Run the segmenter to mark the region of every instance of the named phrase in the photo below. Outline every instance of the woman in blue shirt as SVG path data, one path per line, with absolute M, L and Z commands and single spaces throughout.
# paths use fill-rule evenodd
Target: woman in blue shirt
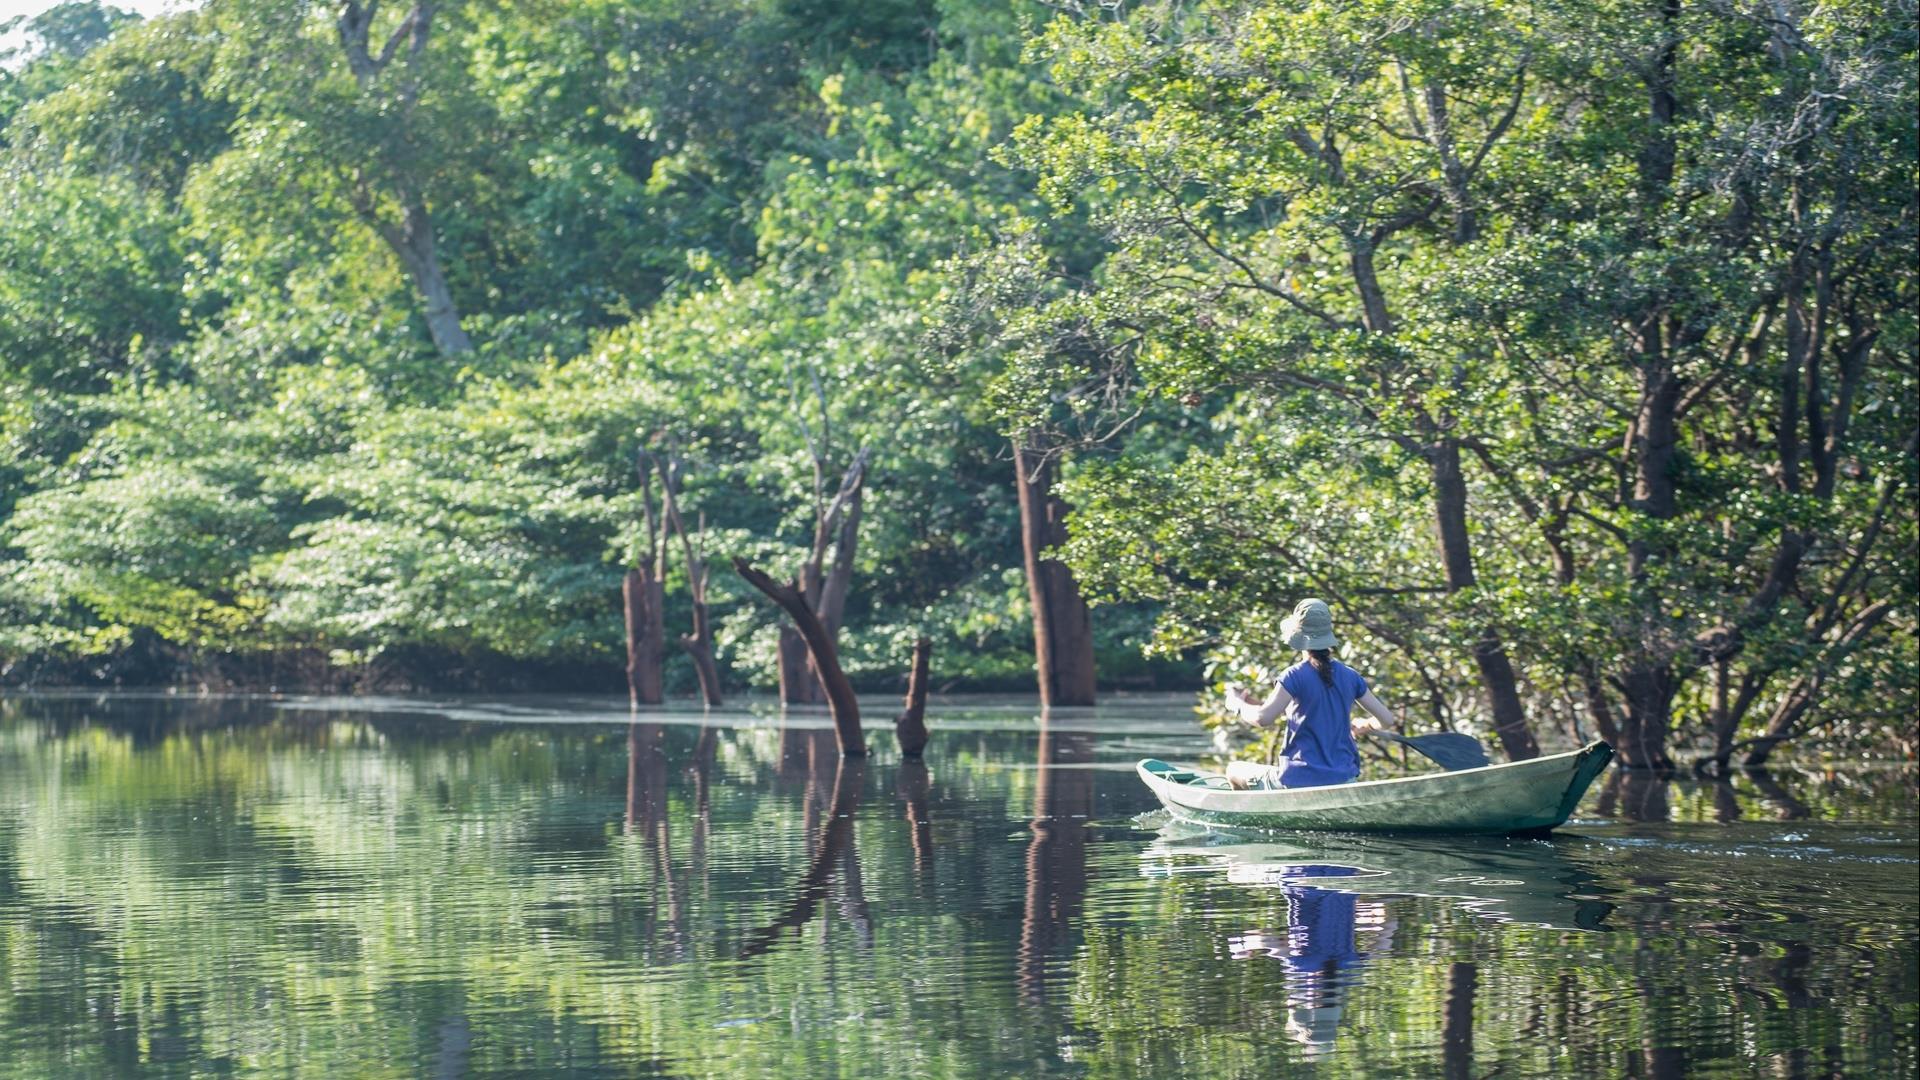
M 1228 687 L 1227 704 L 1237 717 L 1261 727 L 1285 716 L 1287 728 L 1285 748 L 1277 765 L 1267 766 L 1252 762 L 1230 762 L 1227 775 L 1237 788 L 1296 788 L 1345 783 L 1357 777 L 1361 768 L 1355 736 L 1398 724 L 1392 712 L 1371 692 L 1362 676 L 1330 655 L 1339 642 L 1333 631 L 1330 609 L 1321 599 L 1302 600 L 1281 626 L 1288 645 L 1305 653 L 1305 658 L 1286 670 L 1266 702 L 1249 701 L 1237 686 Z M 1372 715 L 1355 718 L 1351 715 L 1356 704 Z

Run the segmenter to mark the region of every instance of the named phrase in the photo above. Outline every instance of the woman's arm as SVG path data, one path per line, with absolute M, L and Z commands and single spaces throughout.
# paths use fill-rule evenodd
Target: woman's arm
M 1369 731 L 1397 727 L 1398 722 L 1392 711 L 1369 690 L 1357 703 L 1372 716 L 1358 718 L 1352 721 L 1353 730 L 1356 735 Z
M 1237 718 L 1257 726 L 1266 726 L 1285 713 L 1294 700 L 1283 686 L 1276 685 L 1270 697 L 1263 703 L 1258 703 L 1246 698 L 1238 686 L 1230 684 L 1227 689 L 1226 703 L 1229 709 Z

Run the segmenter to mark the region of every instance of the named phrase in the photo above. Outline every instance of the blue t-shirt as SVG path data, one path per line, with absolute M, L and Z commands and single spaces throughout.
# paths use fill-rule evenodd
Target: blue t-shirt
M 1368 692 L 1367 682 L 1355 671 L 1337 660 L 1333 660 L 1331 686 L 1322 681 L 1320 674 L 1305 660 L 1285 670 L 1279 683 L 1294 698 L 1285 715 L 1291 744 L 1283 759 L 1279 783 L 1281 787 L 1294 788 L 1346 783 L 1360 774 L 1360 759 L 1351 731 L 1351 713 L 1356 702 Z

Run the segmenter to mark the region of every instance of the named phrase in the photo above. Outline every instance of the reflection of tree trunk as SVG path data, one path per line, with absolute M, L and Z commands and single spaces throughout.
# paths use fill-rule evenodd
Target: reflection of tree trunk
M 668 797 L 668 763 L 664 748 L 664 728 L 657 724 L 630 723 L 628 734 L 628 778 L 625 832 L 640 839 L 654 882 L 646 928 L 649 945 L 653 944 L 660 922 L 658 907 L 664 898 L 671 950 L 677 953 L 684 944 L 679 924 L 683 913 L 679 888 L 673 875 Z
M 849 842 L 841 854 L 841 871 L 837 885 L 839 891 L 838 906 L 842 915 L 854 928 L 856 936 L 862 947 L 871 949 L 875 938 L 870 909 L 864 894 L 864 886 L 855 847 Z
M 1443 1011 L 1443 1074 L 1450 1080 L 1472 1077 L 1473 1041 L 1473 1017 L 1477 986 L 1477 966 L 1470 961 L 1449 964 L 1448 986 Z
M 810 731 L 805 735 L 807 779 L 803 795 L 803 834 L 809 846 L 815 844 L 820 834 L 823 816 L 829 812 L 832 786 L 838 774 L 833 747 L 828 740 L 828 733 L 823 731 Z
M 896 791 L 905 804 L 905 817 L 910 829 L 916 882 L 922 882 L 933 869 L 933 848 L 927 802 L 930 791 L 930 775 L 925 762 L 917 758 L 906 758 L 901 761 L 896 772 Z
M 1713 796 L 1716 820 L 1723 823 L 1739 820 L 1744 815 L 1731 783 L 1723 778 L 1712 780 Z
M 1746 769 L 1746 775 L 1750 778 L 1761 795 L 1776 807 L 1779 817 L 1784 820 L 1796 820 L 1808 817 L 1811 813 L 1806 804 L 1781 787 L 1769 770 L 1762 768 Z
M 704 895 L 706 877 L 706 851 L 710 825 L 711 779 L 718 741 L 717 731 L 712 726 L 703 726 L 698 737 L 690 769 L 694 786 L 694 814 L 690 847 L 690 872 L 701 882 Z
M 792 718 L 783 714 L 778 746 L 779 762 L 777 771 L 779 776 L 788 780 L 806 774 L 810 749 L 809 732 L 794 726 L 791 722 Z
M 1024 998 L 1036 1004 L 1046 1001 L 1046 963 L 1067 943 L 1074 921 L 1078 916 L 1086 886 L 1086 831 L 1093 804 L 1093 771 L 1076 767 L 1092 759 L 1092 737 L 1081 733 L 1051 733 L 1044 721 L 1040 735 L 1034 806 L 1026 863 L 1027 881 L 1021 939 L 1018 952 L 1018 981 Z
M 1042 707 L 1093 705 L 1095 698 L 1095 674 L 1092 634 L 1088 609 L 1069 568 L 1053 552 L 1066 541 L 1066 503 L 1053 493 L 1055 460 L 1024 440 L 1014 445 L 1017 493 L 1021 512 L 1023 549 L 1034 626 L 1036 671 Z
M 469 1075 L 468 1065 L 472 1040 L 471 1021 L 464 1011 L 447 1018 L 441 1024 L 439 1030 L 439 1047 L 433 1072 L 434 1077 L 446 1080 Z
M 864 781 L 865 759 L 841 757 L 837 764 L 832 789 L 831 814 L 810 859 L 808 868 L 795 891 L 795 898 L 774 921 L 748 936 L 740 954 L 744 958 L 765 953 L 778 943 L 783 931 L 799 929 L 812 920 L 822 899 L 827 895 L 835 870 L 843 866 L 843 858 L 851 856 L 855 846 L 854 821 Z
M 1628 820 L 1638 822 L 1664 822 L 1670 819 L 1670 779 L 1664 775 L 1644 770 L 1614 772 L 1612 779 L 1617 782 L 1620 815 Z
M 1775 984 L 1779 986 L 1789 1008 L 1800 1010 L 1808 1008 L 1816 1003 L 1806 984 L 1805 976 L 1811 960 L 1811 948 L 1806 942 L 1794 942 L 1785 946 L 1782 956 L 1771 965 L 1770 974 Z

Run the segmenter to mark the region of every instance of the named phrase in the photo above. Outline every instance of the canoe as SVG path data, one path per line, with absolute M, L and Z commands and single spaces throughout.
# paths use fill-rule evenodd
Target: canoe
M 1221 775 L 1176 767 L 1155 759 L 1142 760 L 1136 767 L 1141 778 L 1174 818 L 1207 827 L 1278 832 L 1295 830 L 1475 834 L 1542 834 L 1562 825 L 1614 754 L 1609 743 L 1598 740 L 1576 751 L 1471 769 L 1310 788 L 1236 791 Z

